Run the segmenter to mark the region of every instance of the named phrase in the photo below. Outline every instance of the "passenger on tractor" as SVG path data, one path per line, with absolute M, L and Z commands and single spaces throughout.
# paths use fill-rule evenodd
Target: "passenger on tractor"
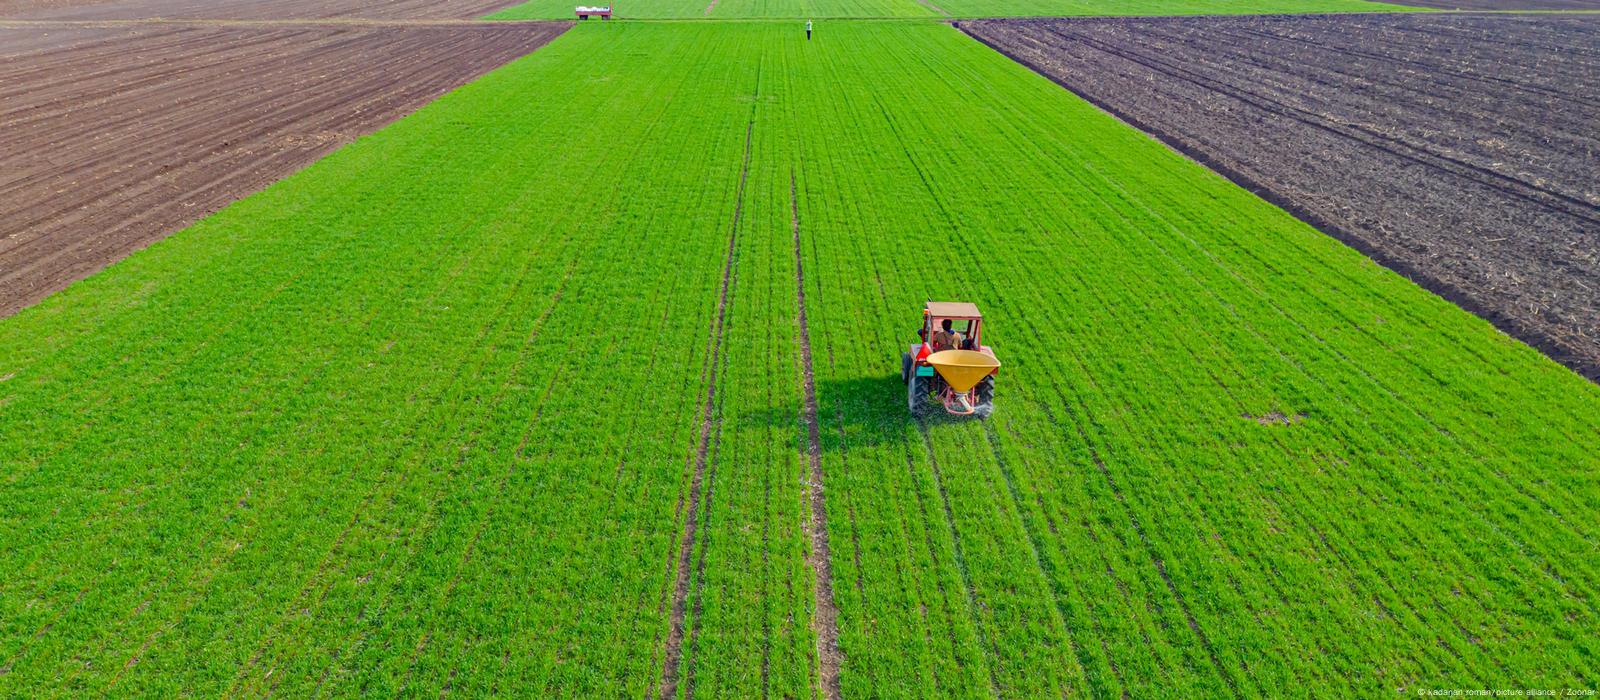
M 932 344 L 934 352 L 962 348 L 962 334 L 953 331 L 953 322 L 949 319 L 943 319 L 940 330 L 934 332 Z

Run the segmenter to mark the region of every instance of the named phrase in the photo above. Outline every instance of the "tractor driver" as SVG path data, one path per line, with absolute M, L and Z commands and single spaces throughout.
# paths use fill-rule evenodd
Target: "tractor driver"
M 959 348 L 962 342 L 962 334 L 953 331 L 953 322 L 949 319 L 943 319 L 941 329 L 934 332 L 932 342 L 934 352 Z

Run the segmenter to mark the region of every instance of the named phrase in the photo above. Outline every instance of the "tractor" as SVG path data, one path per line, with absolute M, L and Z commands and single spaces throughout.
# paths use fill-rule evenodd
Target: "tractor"
M 950 415 L 987 417 L 993 410 L 994 385 L 1000 364 L 991 348 L 982 344 L 982 316 L 975 304 L 963 302 L 927 302 L 923 311 L 919 338 L 902 357 L 902 378 L 907 386 L 908 408 L 915 417 L 927 416 L 937 402 Z

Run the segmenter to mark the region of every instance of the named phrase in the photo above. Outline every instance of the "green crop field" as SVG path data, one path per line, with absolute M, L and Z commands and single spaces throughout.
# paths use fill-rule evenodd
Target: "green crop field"
M 1033 16 L 1248 14 L 1397 11 L 1414 11 L 1418 9 L 1364 0 L 645 0 L 614 3 L 616 17 L 636 19 L 875 18 L 951 18 Z M 494 19 L 571 19 L 574 3 L 563 0 L 531 0 L 490 15 Z
M 1600 388 L 941 23 L 825 23 L 810 43 L 788 24 L 590 22 L 385 129 L 0 323 L 0 572 L 0 696 L 346 695 L 815 697 L 1046 696 L 1380 695 L 1423 688 L 1587 688 L 1599 678 Z M 898 363 L 928 298 L 976 301 L 1002 363 L 995 415 L 984 422 L 909 418 Z

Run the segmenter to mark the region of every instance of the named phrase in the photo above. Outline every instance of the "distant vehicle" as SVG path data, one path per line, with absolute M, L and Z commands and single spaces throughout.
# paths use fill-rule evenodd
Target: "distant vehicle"
M 974 304 L 963 302 L 926 302 L 918 343 L 914 343 L 902 357 L 902 378 L 907 386 L 908 408 L 912 414 L 919 417 L 927 414 L 936 401 L 950 414 L 959 416 L 974 415 L 985 418 L 992 412 L 995 381 L 1000 363 L 990 347 L 982 345 L 982 315 Z
M 607 6 L 579 6 L 575 7 L 575 14 L 579 20 L 586 20 L 592 16 L 600 17 L 603 20 L 608 20 L 612 15 L 612 6 L 608 4 Z

